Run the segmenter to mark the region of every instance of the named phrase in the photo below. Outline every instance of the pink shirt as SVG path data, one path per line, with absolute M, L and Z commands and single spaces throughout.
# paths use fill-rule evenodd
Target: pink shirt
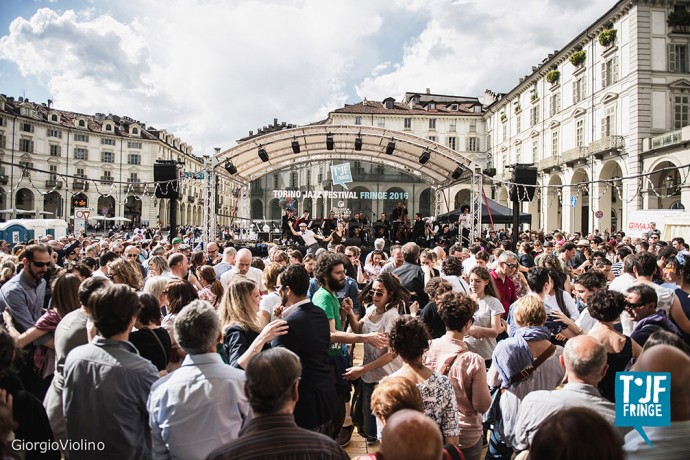
M 424 364 L 428 367 L 437 371 L 442 372 L 446 364 L 450 362 L 454 356 L 458 355 L 447 375 L 449 377 L 455 393 L 459 412 L 459 422 L 460 429 L 459 444 L 460 448 L 468 448 L 476 445 L 482 435 L 482 415 L 490 406 L 491 398 L 488 388 L 486 376 L 486 369 L 484 359 L 478 354 L 468 351 L 467 346 L 462 340 L 452 339 L 445 335 L 432 341 L 430 347 L 424 358 Z

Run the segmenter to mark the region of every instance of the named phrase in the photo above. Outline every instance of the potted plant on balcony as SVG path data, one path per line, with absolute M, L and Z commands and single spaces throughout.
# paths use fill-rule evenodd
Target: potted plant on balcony
M 575 52 L 571 55 L 569 59 L 571 63 L 572 64 L 576 67 L 580 66 L 585 62 L 586 58 L 586 51 L 584 50 L 580 50 Z
M 607 47 L 614 43 L 617 35 L 617 29 L 610 28 L 601 32 L 598 37 L 598 41 L 602 46 Z
M 670 12 L 668 16 L 667 21 L 668 26 L 672 27 L 673 32 L 690 32 L 690 11 L 684 8 L 676 10 Z
M 547 71 L 546 78 L 545 76 L 547 82 L 552 85 L 557 84 L 560 78 L 560 71 L 556 69 L 553 69 L 548 72 Z
M 500 118 L 501 122 L 506 122 L 507 118 L 505 111 L 502 111 L 500 114 Z
M 516 103 L 515 102 L 514 110 L 516 114 L 519 114 L 521 111 L 521 107 L 519 103 L 520 102 Z
M 539 96 L 536 90 L 532 90 L 530 94 L 530 98 L 531 102 L 537 101 L 536 100 L 540 97 Z

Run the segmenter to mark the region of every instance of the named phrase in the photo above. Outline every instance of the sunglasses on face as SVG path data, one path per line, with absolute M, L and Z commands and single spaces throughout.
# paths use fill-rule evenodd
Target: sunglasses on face
M 633 309 L 637 309 L 641 308 L 645 306 L 645 304 L 641 302 L 639 303 L 634 303 L 626 302 L 626 307 Z
M 43 262 L 30 260 L 29 262 L 35 266 L 35 267 L 40 268 L 44 267 L 49 265 L 49 262 Z
M 138 254 L 127 254 L 126 257 L 129 258 L 135 258 L 139 256 Z
M 518 265 L 517 263 L 513 264 L 505 263 L 505 266 L 512 269 L 516 268 Z
M 371 290 L 370 292 L 372 296 L 382 296 L 386 293 L 384 291 L 378 290 Z

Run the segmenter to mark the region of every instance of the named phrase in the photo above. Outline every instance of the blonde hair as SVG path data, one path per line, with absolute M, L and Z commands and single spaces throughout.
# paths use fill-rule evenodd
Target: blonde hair
M 547 316 L 544 304 L 541 299 L 533 295 L 527 295 L 517 300 L 514 307 L 513 316 L 516 324 L 523 327 L 528 326 L 540 326 L 545 323 Z
M 161 276 L 153 276 L 146 281 L 144 286 L 143 291 L 149 293 L 159 300 L 169 281 L 170 280 Z
M 238 325 L 244 329 L 253 331 L 257 333 L 261 331 L 261 326 L 259 325 L 256 313 L 252 304 L 252 293 L 256 287 L 256 283 L 245 276 L 237 275 L 232 280 L 225 291 L 222 298 L 219 311 L 221 322 L 224 328 L 233 325 Z
M 129 286 L 135 290 L 140 290 L 142 286 L 142 278 L 141 273 L 138 267 L 122 259 L 117 259 L 109 264 L 109 275 L 117 275 L 121 283 Z

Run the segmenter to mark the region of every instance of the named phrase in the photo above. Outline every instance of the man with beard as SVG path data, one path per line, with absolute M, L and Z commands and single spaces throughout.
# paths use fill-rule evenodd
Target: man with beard
M 350 357 L 346 347 L 341 344 L 354 343 L 367 343 L 379 348 L 387 346 L 388 340 L 384 334 L 358 334 L 343 332 L 343 327 L 341 323 L 341 306 L 336 293 L 345 287 L 345 261 L 342 255 L 331 253 L 324 253 L 318 259 L 314 272 L 315 278 L 321 283 L 321 288 L 317 290 L 312 299 L 313 304 L 324 310 L 328 319 L 331 345 L 328 351 L 333 382 L 336 388 L 337 396 L 336 413 L 331 422 L 323 432 L 335 439 L 343 425 L 349 385 L 342 377 L 347 368 L 351 367 Z M 352 299 L 346 297 L 342 303 L 352 308 Z
M 303 367 L 300 384 L 298 388 L 299 396 L 294 411 L 295 422 L 302 428 L 323 432 L 335 414 L 337 397 L 332 378 L 328 354 L 330 339 L 328 320 L 323 310 L 312 303 L 307 296 L 309 281 L 309 275 L 303 265 L 295 264 L 285 268 L 279 275 L 276 290 L 281 298 L 282 311 L 280 315 L 288 324 L 288 333 L 278 337 L 272 343 L 273 347 L 285 347 L 298 355 Z
M 22 260 L 23 268 L 20 273 L 5 283 L 0 290 L 0 313 L 6 309 L 12 314 L 13 323 L 19 333 L 23 333 L 34 326 L 35 322 L 42 316 L 47 283 L 44 277 L 48 271 L 52 262 L 48 247 L 42 244 L 35 244 L 27 246 Z M 33 369 L 33 360 L 24 360 L 19 370 L 19 375 L 27 390 L 42 400 L 47 390 L 47 386 Z M 51 334 L 47 334 L 26 347 L 27 356 L 33 356 L 34 347 L 50 340 Z

